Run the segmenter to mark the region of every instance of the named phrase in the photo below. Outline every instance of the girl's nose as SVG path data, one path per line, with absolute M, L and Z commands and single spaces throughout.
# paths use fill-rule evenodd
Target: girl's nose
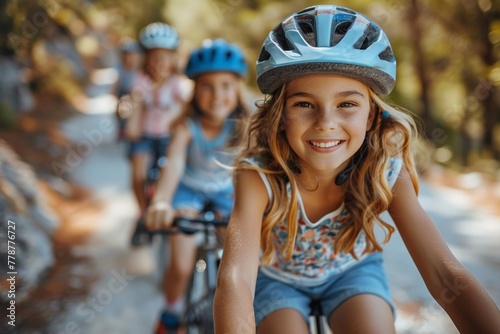
M 214 101 L 218 101 L 218 100 L 222 99 L 223 95 L 223 89 L 219 87 L 215 87 L 213 91 L 213 97 Z
M 318 111 L 315 124 L 315 128 L 321 130 L 329 130 L 337 128 L 338 124 L 337 116 L 334 110 L 333 110 L 329 108 L 322 108 Z

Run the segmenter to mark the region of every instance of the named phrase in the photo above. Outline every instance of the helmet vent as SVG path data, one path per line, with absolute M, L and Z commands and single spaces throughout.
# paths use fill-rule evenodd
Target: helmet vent
M 289 44 L 285 36 L 285 34 L 283 28 L 281 24 L 279 24 L 273 31 L 272 36 L 274 41 L 279 45 L 281 49 L 285 51 L 290 51 L 294 49 L 289 45 Z
M 383 52 L 379 54 L 379 58 L 382 60 L 384 60 L 390 62 L 394 62 L 395 60 L 395 58 L 392 50 L 391 47 L 387 47 Z
M 334 32 L 332 35 L 331 47 L 336 45 L 340 42 L 352 25 L 354 21 L 354 17 L 351 16 L 349 17 L 350 21 L 345 21 L 338 23 L 334 30 Z
M 259 62 L 266 61 L 270 59 L 271 57 L 270 53 L 266 51 L 264 47 L 263 47 L 259 56 L 258 61 Z
M 226 60 L 230 60 L 232 56 L 232 52 L 231 51 L 227 51 L 225 54 L 225 58 Z
M 380 29 L 374 25 L 370 24 L 365 30 L 363 36 L 353 45 L 354 49 L 357 49 L 364 50 L 371 46 L 378 38 L 380 34 Z
M 313 16 L 311 15 L 301 15 L 296 18 L 297 23 L 301 31 L 304 38 L 308 44 L 314 47 L 317 45 L 316 37 L 315 20 Z

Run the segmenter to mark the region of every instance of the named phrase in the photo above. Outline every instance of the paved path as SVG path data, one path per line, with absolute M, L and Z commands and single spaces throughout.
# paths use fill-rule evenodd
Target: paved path
M 102 125 L 113 119 L 109 114 L 79 116 L 64 124 L 63 128 L 76 143 L 91 142 L 90 138 L 94 138 L 91 151 L 82 163 L 71 172 L 74 180 L 92 189 L 94 194 L 106 205 L 98 228 L 88 244 L 74 249 L 75 254 L 87 256 L 92 260 L 91 271 L 98 279 L 86 299 L 76 302 L 69 312 L 53 319 L 51 333 L 80 333 L 118 333 L 122 334 L 151 333 L 162 302 L 154 275 L 152 252 L 149 248 L 133 251 L 128 247 L 128 239 L 137 211 L 128 183 L 129 168 L 123 147 L 114 142 L 114 131 L 102 130 Z M 431 188 L 423 183 L 420 197 L 420 201 L 437 225 L 454 253 L 478 278 L 485 285 L 499 306 L 500 300 L 500 226 L 499 219 L 475 211 L 459 193 L 449 190 Z M 427 291 L 400 238 L 397 234 L 385 248 L 386 266 L 394 299 L 398 305 L 398 317 L 396 322 L 398 333 L 458 333 Z M 103 138 L 97 141 L 99 130 Z M 93 133 L 95 137 L 89 137 L 89 133 Z

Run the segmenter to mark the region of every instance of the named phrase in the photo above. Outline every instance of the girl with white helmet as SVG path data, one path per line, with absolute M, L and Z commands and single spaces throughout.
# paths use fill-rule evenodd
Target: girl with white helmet
M 170 226 L 174 216 L 195 217 L 201 212 L 207 202 L 220 218 L 228 218 L 233 206 L 233 187 L 229 169 L 235 156 L 235 148 L 239 146 L 244 132 L 249 111 L 245 106 L 241 89 L 242 80 L 247 72 L 247 66 L 242 49 L 221 39 L 205 41 L 202 45 L 191 52 L 185 72 L 188 77 L 194 81 L 194 94 L 183 115 L 174 125 L 172 139 L 167 152 L 168 164 L 158 183 L 158 188 L 151 205 L 147 211 L 147 227 L 153 230 Z M 196 250 L 195 237 L 179 234 L 169 236 L 169 245 L 171 257 L 164 278 L 164 293 L 166 297 L 166 309 L 162 314 L 157 333 L 162 333 L 163 328 L 174 327 L 182 309 L 182 298 L 193 269 Z
M 396 63 L 389 40 L 380 27 L 364 16 L 347 8 L 331 5 L 322 5 L 307 8 L 287 18 L 270 32 L 263 45 L 257 64 L 257 83 L 262 93 L 269 94 L 251 120 L 245 149 L 236 161 L 235 184 L 235 205 L 227 230 L 214 305 L 216 333 L 308 333 L 307 322 L 311 301 L 319 302 L 333 333 L 394 333 L 394 309 L 383 267 L 382 246 L 397 228 L 432 295 L 448 314 L 461 332 L 493 333 L 500 328 L 500 311 L 475 277 L 460 264 L 450 251 L 434 225 L 417 200 L 418 180 L 411 149 L 415 135 L 415 124 L 411 116 L 383 101 L 380 96 L 388 95 L 395 85 Z M 375 224 L 386 232 L 383 242 L 376 239 L 374 232 Z M 379 216 L 386 211 L 392 216 L 395 228 Z
M 156 22 L 150 24 L 141 30 L 138 41 L 144 50 L 144 66 L 141 72 L 137 75 L 130 93 L 133 107 L 133 112 L 127 124 L 126 135 L 130 141 L 129 154 L 131 161 L 132 185 L 141 214 L 145 210 L 147 205 L 144 190 L 144 182 L 147 170 L 151 164 L 150 160 L 156 155 L 160 157 L 165 155 L 167 145 L 170 139 L 170 127 L 173 120 L 179 116 L 187 95 L 183 90 L 183 77 L 178 73 L 177 64 L 177 51 L 180 41 L 176 30 L 166 23 Z M 142 226 L 139 222 L 132 238 L 132 244 L 136 245 L 148 239 L 146 234 L 140 234 Z

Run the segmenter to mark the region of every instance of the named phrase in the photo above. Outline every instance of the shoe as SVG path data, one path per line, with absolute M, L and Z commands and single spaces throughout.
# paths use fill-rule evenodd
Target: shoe
M 154 334 L 176 334 L 179 332 L 181 325 L 180 319 L 178 315 L 173 314 L 165 310 L 162 313 L 156 329 Z
M 139 219 L 136 224 L 136 227 L 132 235 L 131 240 L 131 245 L 134 246 L 140 246 L 148 244 L 150 244 L 152 240 L 152 236 L 146 228 L 143 220 Z

